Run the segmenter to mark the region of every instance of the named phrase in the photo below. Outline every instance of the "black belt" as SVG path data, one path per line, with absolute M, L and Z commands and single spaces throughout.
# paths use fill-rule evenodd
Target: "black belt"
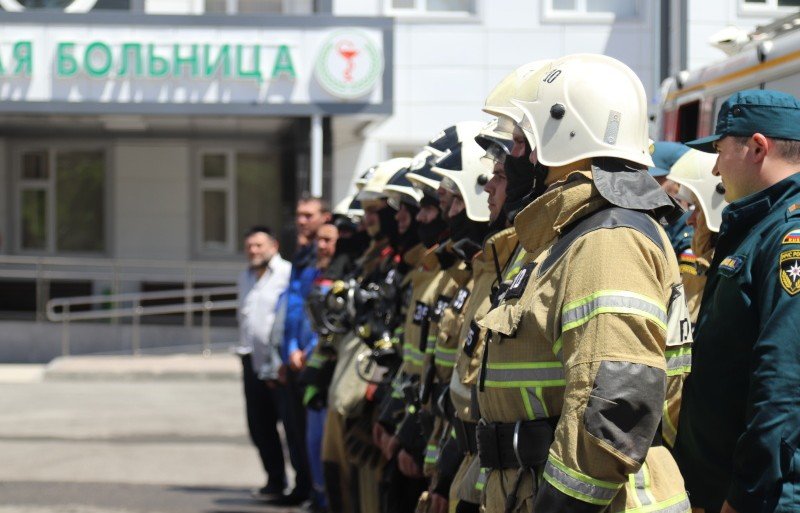
M 472 454 L 478 453 L 476 431 L 477 427 L 477 423 L 461 421 L 463 420 L 456 418 L 453 421 L 453 425 L 456 435 L 457 447 L 461 455 Z
M 554 440 L 554 431 L 558 418 L 554 417 L 540 420 L 528 421 L 520 421 L 516 423 L 490 423 L 482 422 L 477 425 L 477 444 L 481 467 L 496 469 L 525 468 L 534 468 L 544 464 L 547 460 L 550 446 Z

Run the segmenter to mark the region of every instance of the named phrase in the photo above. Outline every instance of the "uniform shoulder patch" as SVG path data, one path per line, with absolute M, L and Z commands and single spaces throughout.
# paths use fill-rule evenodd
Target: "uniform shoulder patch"
M 719 265 L 719 269 L 720 273 L 726 276 L 731 276 L 737 272 L 741 269 L 745 261 L 745 257 L 741 255 L 732 255 L 723 259 Z
M 783 237 L 782 244 L 800 244 L 800 229 L 794 229 L 789 232 Z
M 790 250 L 781 252 L 779 262 L 779 273 L 781 286 L 789 295 L 793 296 L 800 292 L 800 250 Z
M 691 251 L 693 250 L 686 248 L 679 256 L 678 258 L 680 274 L 696 275 L 698 274 L 697 263 L 697 256 Z

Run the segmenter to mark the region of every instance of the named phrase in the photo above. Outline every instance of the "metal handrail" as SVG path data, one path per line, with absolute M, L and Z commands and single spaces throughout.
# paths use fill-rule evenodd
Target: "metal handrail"
M 202 311 L 203 355 L 210 355 L 210 312 L 221 310 L 237 310 L 239 300 L 211 300 L 211 296 L 238 294 L 237 286 L 190 289 L 177 289 L 173 291 L 164 291 L 85 296 L 51 299 L 46 303 L 47 320 L 62 323 L 62 353 L 65 357 L 70 351 L 70 321 L 114 319 L 131 317 L 132 321 L 132 336 L 131 347 L 134 355 L 139 355 L 141 351 L 140 321 L 143 316 L 179 313 L 190 315 L 198 311 Z M 98 310 L 76 311 L 71 310 L 76 306 L 87 306 L 88 305 L 130 303 L 131 307 Z M 173 305 L 164 305 L 142 306 L 144 300 L 180 299 L 182 301 Z M 194 299 L 198 296 L 202 298 L 199 302 Z
M 95 257 L 73 257 L 18 255 L 0 255 L 0 277 L 4 278 L 36 280 L 36 320 L 43 320 L 47 317 L 45 306 L 49 299 L 49 287 L 45 284 L 50 280 L 60 279 L 97 280 L 110 280 L 112 295 L 118 295 L 122 282 L 152 279 L 173 280 L 183 284 L 183 290 L 186 297 L 184 303 L 188 303 L 196 281 L 228 283 L 234 282 L 234 277 L 241 269 L 241 263 L 229 261 L 184 261 L 170 260 L 118 259 Z M 188 328 L 192 326 L 192 310 L 184 308 L 184 325 Z M 108 302 L 110 296 L 104 296 L 104 302 Z

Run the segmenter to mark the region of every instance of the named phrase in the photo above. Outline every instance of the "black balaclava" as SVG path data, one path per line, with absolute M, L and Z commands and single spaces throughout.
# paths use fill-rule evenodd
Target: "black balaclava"
M 549 168 L 540 164 L 531 164 L 529 158 L 531 148 L 526 140 L 524 155 L 519 157 L 507 156 L 504 165 L 507 180 L 506 191 L 506 198 L 503 209 L 509 223 L 513 223 L 516 214 L 542 194 L 546 188 L 545 181 Z
M 475 221 L 468 218 L 466 208 L 454 216 L 449 218 L 448 222 L 450 226 L 450 237 L 454 242 L 455 245 L 464 244 L 462 240 L 468 240 L 480 249 L 480 247 L 488 233 L 489 228 L 488 223 Z
M 420 240 L 426 248 L 431 248 L 441 241 L 446 235 L 448 224 L 442 217 L 437 200 L 426 195 L 420 201 L 421 206 L 432 206 L 436 207 L 439 213 L 434 220 L 429 223 L 417 223 L 416 228 Z
M 405 233 L 402 234 L 396 233 L 395 237 L 390 239 L 392 245 L 398 253 L 403 253 L 420 242 L 420 238 L 418 232 L 418 224 L 415 218 L 419 210 L 417 206 L 404 203 L 402 204 L 408 211 L 411 217 L 411 221 L 408 228 Z M 397 226 L 396 219 L 395 221 L 395 227 Z M 396 210 L 392 212 L 396 214 Z
M 351 236 L 338 238 L 336 244 L 336 254 L 345 254 L 353 258 L 360 256 L 365 250 L 368 247 L 370 238 L 366 231 L 355 231 Z
M 376 240 L 387 238 L 392 243 L 398 239 L 397 223 L 394 217 L 396 213 L 394 209 L 387 205 L 386 205 L 377 212 L 379 219 L 380 231 L 372 238 Z

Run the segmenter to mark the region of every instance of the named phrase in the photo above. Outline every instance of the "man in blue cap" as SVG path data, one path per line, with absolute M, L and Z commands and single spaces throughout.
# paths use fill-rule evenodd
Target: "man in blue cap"
M 675 142 L 660 141 L 652 143 L 651 154 L 654 166 L 648 168 L 648 172 L 670 196 L 675 197 L 679 188 L 677 184 L 669 179 L 669 174 L 672 167 L 690 148 L 683 144 Z M 690 248 L 694 230 L 686 223 L 692 212 L 688 211 L 674 222 L 664 227 L 673 248 L 680 262 L 682 255 Z M 681 205 L 686 208 L 686 204 Z
M 721 106 L 714 135 L 688 143 L 690 147 L 719 154 L 713 173 L 721 177 L 730 204 L 724 211 L 715 255 L 710 268 L 696 331 L 691 374 L 685 385 L 675 452 L 694 507 L 716 512 L 784 512 L 800 510 L 800 305 L 800 129 L 800 102 L 789 94 L 766 90 L 749 90 L 734 94 Z

